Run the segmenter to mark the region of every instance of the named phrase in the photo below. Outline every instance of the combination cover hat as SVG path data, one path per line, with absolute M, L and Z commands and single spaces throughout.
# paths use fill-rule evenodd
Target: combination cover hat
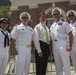
M 20 20 L 24 17 L 28 17 L 29 19 L 29 21 L 31 17 L 29 13 L 25 12 L 22 12 L 20 15 Z
M 60 9 L 58 8 L 54 8 L 52 11 L 52 15 L 56 14 L 60 14 L 61 16 L 62 13 Z
M 70 16 L 76 16 L 76 12 L 73 10 L 69 10 L 67 13 L 67 17 Z
M 8 19 L 6 18 L 0 18 L 0 23 L 4 22 L 2 23 L 8 23 Z

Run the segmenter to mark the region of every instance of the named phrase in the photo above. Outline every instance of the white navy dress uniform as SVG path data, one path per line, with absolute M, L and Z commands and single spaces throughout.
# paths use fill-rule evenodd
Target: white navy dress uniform
M 72 30 L 73 35 L 73 39 L 72 50 L 70 53 L 71 59 L 74 67 L 75 73 L 76 75 L 76 20 L 73 25 L 71 23 L 70 26 L 72 27 L 73 31 Z
M 57 75 L 63 75 L 63 67 L 64 65 L 65 75 L 70 75 L 70 65 L 69 54 L 67 50 L 65 49 L 68 47 L 67 36 L 70 31 L 72 31 L 72 30 L 68 23 L 61 20 L 60 19 L 57 23 L 55 22 L 51 25 L 50 30 L 51 31 L 50 35 L 52 36 L 53 44 L 53 51 L 55 62 L 56 67 L 56 71 Z
M 76 75 L 76 20 L 72 25 L 71 23 L 69 24 L 73 30 L 72 32 L 73 36 L 73 39 L 72 50 L 70 53 L 71 59 L 74 67 L 75 73 Z M 69 10 L 67 13 L 67 17 L 71 15 L 74 16 L 76 16 L 76 12 L 73 10 Z
M 5 75 L 5 71 L 6 71 L 7 63 L 8 62 L 8 57 L 9 57 L 9 41 L 8 41 L 8 43 L 6 42 L 6 45 L 4 45 L 5 44 L 5 41 L 4 41 L 5 40 L 5 35 L 7 35 L 8 36 L 8 40 L 9 40 L 10 37 L 10 35 L 8 31 L 4 31 L 0 28 L 0 75 Z M 4 22 L 5 18 L 2 18 L 0 19 L 1 22 L 1 19 L 2 19 Z M 5 33 L 3 34 L 3 33 Z M 6 34 L 4 35 L 4 34 Z M 8 35 L 7 34 L 8 34 Z
M 9 46 L 4 47 L 4 40 L 5 36 L 4 35 L 1 31 L 3 30 L 0 28 L 0 75 L 5 75 L 5 73 L 7 65 L 9 54 L 8 55 L 9 50 Z M 4 32 L 7 36 L 7 32 L 9 34 L 7 31 L 5 32 Z M 9 37 L 11 36 L 9 35 L 8 35 Z
M 31 44 L 33 37 L 33 30 L 29 25 L 25 26 L 22 22 L 21 24 L 14 27 L 11 33 L 11 37 L 16 40 L 16 48 L 18 52 L 17 60 L 16 65 L 16 75 L 29 75 L 29 71 L 31 56 Z

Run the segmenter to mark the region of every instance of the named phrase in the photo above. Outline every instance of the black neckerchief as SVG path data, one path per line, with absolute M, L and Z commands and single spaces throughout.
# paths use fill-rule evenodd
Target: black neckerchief
M 7 46 L 9 46 L 9 40 L 8 33 L 6 34 L 1 30 L 0 30 L 3 34 L 5 36 L 4 39 L 4 48 Z

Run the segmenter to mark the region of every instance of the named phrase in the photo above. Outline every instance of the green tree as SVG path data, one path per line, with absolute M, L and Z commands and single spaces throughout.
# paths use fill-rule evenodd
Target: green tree
M 11 12 L 10 7 L 11 6 L 1 6 L 0 9 L 0 18 L 4 18 L 3 17 L 8 19 L 8 21 L 10 21 L 10 17 L 9 13 Z M 10 31 L 9 27 L 11 26 L 9 24 L 7 29 L 9 30 L 7 31 Z
M 9 6 L 4 6 L 0 7 L 0 18 L 5 17 L 5 18 L 9 18 L 10 8 Z

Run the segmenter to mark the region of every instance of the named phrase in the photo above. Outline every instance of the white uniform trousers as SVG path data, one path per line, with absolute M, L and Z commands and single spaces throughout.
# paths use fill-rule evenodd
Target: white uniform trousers
M 31 57 L 31 48 L 28 48 L 19 46 L 18 50 L 17 48 L 18 52 L 18 53 L 16 65 L 16 75 L 29 75 L 29 70 Z
M 63 67 L 64 65 L 65 75 L 70 75 L 70 63 L 69 54 L 66 49 L 67 48 L 67 44 L 62 44 L 62 42 L 60 43 L 61 42 L 57 43 L 53 43 L 53 52 L 55 61 L 56 71 L 56 75 L 63 75 Z
M 76 44 L 72 46 L 72 51 L 70 52 L 70 56 L 74 67 L 75 73 L 76 75 Z
M 6 68 L 7 66 L 8 58 L 8 54 L 0 54 L 0 75 L 5 75 Z

